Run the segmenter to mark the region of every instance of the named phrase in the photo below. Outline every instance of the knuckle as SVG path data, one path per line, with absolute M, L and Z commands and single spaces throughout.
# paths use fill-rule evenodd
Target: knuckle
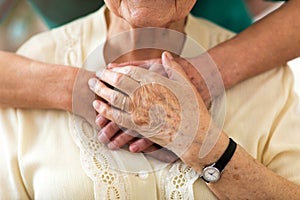
M 108 120 L 102 116 L 100 115 L 99 114 L 96 118 L 96 124 L 101 127 L 105 127 L 104 126 L 107 122 Z
M 113 110 L 113 118 L 116 123 L 121 124 L 123 123 L 123 118 L 122 113 L 119 112 L 115 110 L 114 112 Z
M 145 150 L 146 149 L 152 145 L 153 144 L 148 142 L 148 141 L 144 139 L 140 139 L 140 140 L 137 144 L 141 150 Z
M 124 68 L 124 73 L 127 74 L 132 75 L 130 74 L 134 73 L 135 69 L 134 71 L 135 67 L 129 66 L 128 66 Z
M 119 129 L 118 125 L 112 122 L 110 122 L 108 126 L 107 131 L 108 131 L 112 133 L 116 133 Z
M 115 138 L 112 142 L 115 146 L 120 147 L 122 147 L 125 143 L 126 145 L 126 142 L 121 140 L 118 136 L 117 138 Z
M 138 135 L 135 131 L 129 130 L 127 129 L 125 132 L 125 134 L 131 136 L 132 137 L 136 137 Z
M 120 99 L 121 99 L 119 94 L 116 92 L 114 92 L 111 98 L 111 102 L 113 105 L 117 105 L 120 104 Z
M 98 80 L 95 85 L 95 87 L 94 92 L 99 95 L 100 94 L 101 94 L 102 87 L 100 82 Z
M 120 139 L 127 141 L 126 142 L 126 143 L 130 141 L 130 140 L 134 138 L 134 136 L 129 135 L 125 133 L 123 133 L 120 135 Z
M 104 117 L 104 119 L 99 121 L 98 124 L 100 127 L 104 127 L 107 122 L 107 121 Z
M 123 75 L 121 73 L 118 73 L 114 74 L 112 81 L 114 82 L 112 83 L 116 85 L 116 86 L 121 83 L 122 79 L 123 79 Z
M 101 133 L 103 139 L 104 138 L 105 141 L 109 141 L 111 137 L 106 131 L 102 131 Z
M 144 138 L 142 139 L 145 145 L 148 146 L 152 145 L 154 143 L 148 139 Z
M 134 74 L 136 70 L 137 67 L 133 67 L 135 66 L 129 63 L 130 64 L 124 67 L 123 66 L 120 72 L 123 74 L 130 76 Z
M 113 144 L 118 147 L 122 147 L 123 146 L 132 140 L 133 137 L 124 133 L 121 133 L 121 134 L 114 138 L 112 141 Z
M 98 112 L 103 115 L 105 116 L 107 111 L 107 109 L 105 105 L 103 104 L 102 103 L 98 109 Z

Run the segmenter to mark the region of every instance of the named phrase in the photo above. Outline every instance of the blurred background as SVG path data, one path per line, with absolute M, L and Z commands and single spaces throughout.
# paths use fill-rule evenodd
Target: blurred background
M 99 0 L 90 0 L 86 1 L 78 0 L 48 0 L 44 1 L 38 0 L 0 0 L 0 50 L 2 50 L 14 52 L 29 38 L 35 34 L 57 26 L 65 22 L 70 21 L 72 13 L 79 10 L 75 10 L 81 8 L 81 13 L 79 17 L 96 10 L 100 7 L 103 1 Z M 231 11 L 229 8 L 226 13 L 222 13 L 223 18 L 225 17 L 239 19 L 243 18 L 243 24 L 249 25 L 250 20 L 257 21 L 270 12 L 278 8 L 283 3 L 275 3 L 265 2 L 262 0 L 244 0 L 249 7 L 239 5 L 242 0 L 230 0 L 226 1 L 222 0 L 206 0 L 207 4 L 200 3 L 196 5 L 193 11 L 196 16 L 204 17 L 216 22 L 220 25 L 237 32 L 245 28 L 246 27 L 226 27 L 226 25 L 231 24 L 228 22 L 224 23 L 215 18 L 215 14 L 213 15 L 209 13 L 204 13 L 205 16 L 198 15 L 194 10 L 199 9 L 206 10 L 211 7 L 215 7 L 215 1 L 228 4 L 230 1 L 233 6 Z M 295 59 L 288 64 L 290 64 L 295 76 L 295 88 L 298 94 L 300 94 L 300 59 Z M 55 11 L 58 9 L 66 11 L 63 16 L 56 15 Z M 39 10 L 49 15 L 46 17 L 42 18 L 38 15 Z M 218 12 L 224 12 L 226 9 L 222 8 L 222 10 L 218 10 Z M 233 12 L 233 9 L 238 10 L 241 12 Z M 58 7 L 54 4 L 59 4 L 63 6 Z M 63 20 L 59 22 L 58 18 Z M 203 9 L 203 5 L 207 7 Z M 239 23 L 233 22 L 237 25 Z M 78 7 L 72 6 L 72 4 Z
M 33 35 L 39 32 L 47 30 L 47 28 L 42 21 L 35 13 L 32 8 L 26 0 L 10 0 L 8 1 L 4 0 L 0 0 L 0 49 L 7 51 L 14 51 L 26 40 Z

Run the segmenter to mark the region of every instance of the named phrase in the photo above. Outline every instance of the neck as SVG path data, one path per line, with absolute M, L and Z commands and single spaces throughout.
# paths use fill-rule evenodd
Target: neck
M 167 50 L 172 51 L 178 54 L 181 50 L 183 46 L 185 39 L 184 34 L 184 30 L 186 19 L 185 19 L 171 23 L 165 27 L 161 28 L 146 28 L 132 27 L 128 22 L 121 18 L 106 10 L 105 14 L 108 28 L 107 41 L 105 45 L 105 57 L 107 62 L 113 62 L 118 63 L 136 60 L 142 60 L 160 58 L 163 50 Z M 172 38 L 174 39 L 172 42 Z

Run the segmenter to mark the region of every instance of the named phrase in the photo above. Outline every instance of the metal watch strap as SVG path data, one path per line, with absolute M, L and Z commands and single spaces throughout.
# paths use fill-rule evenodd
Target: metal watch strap
M 221 173 L 225 167 L 231 159 L 236 149 L 237 144 L 230 138 L 229 139 L 229 143 L 225 151 L 219 159 L 214 165 L 214 167 L 216 167 Z

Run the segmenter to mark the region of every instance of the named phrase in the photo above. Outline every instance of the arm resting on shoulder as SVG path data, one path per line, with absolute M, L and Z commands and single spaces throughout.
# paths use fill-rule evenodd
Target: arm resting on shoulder
M 61 109 L 71 111 L 72 109 L 72 94 L 73 86 L 78 70 L 78 68 L 44 63 L 36 61 L 11 53 L 0 51 L 0 73 L 2 77 L 0 79 L 0 107 L 38 108 L 44 108 Z
M 300 56 L 300 46 L 298 45 L 300 42 L 300 16 L 297 9 L 300 7 L 300 0 L 290 0 L 284 4 L 279 8 L 262 19 L 258 21 L 242 32 L 226 42 L 222 43 L 211 49 L 208 52 L 219 68 L 224 80 L 225 87 L 230 88 L 236 84 L 246 79 L 273 68 L 279 66 L 283 65 L 290 60 Z

